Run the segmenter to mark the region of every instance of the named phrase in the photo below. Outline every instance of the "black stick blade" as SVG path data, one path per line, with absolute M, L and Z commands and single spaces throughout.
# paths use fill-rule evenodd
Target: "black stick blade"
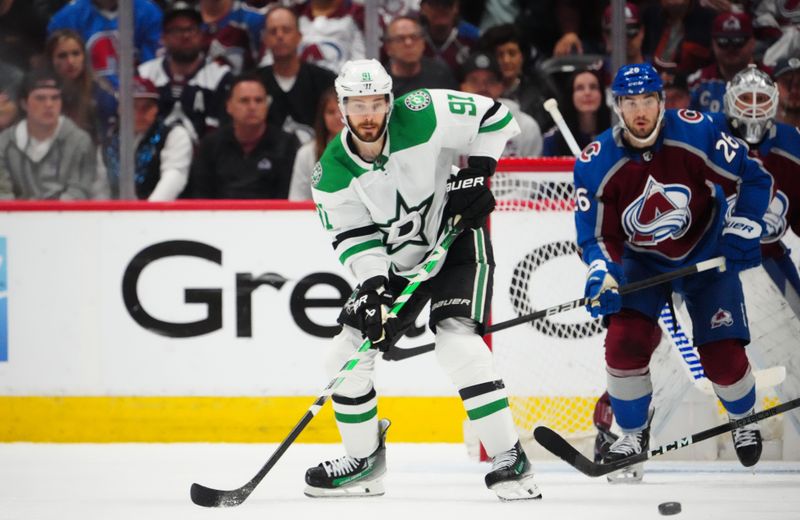
M 534 438 L 546 449 L 583 473 L 591 477 L 596 477 L 605 474 L 604 467 L 591 461 L 584 456 L 557 433 L 547 427 L 539 426 L 534 431 Z
M 193 482 L 190 491 L 191 500 L 197 505 L 210 508 L 215 507 L 232 507 L 237 506 L 246 500 L 251 491 L 245 488 L 241 488 L 227 491 L 209 488 Z

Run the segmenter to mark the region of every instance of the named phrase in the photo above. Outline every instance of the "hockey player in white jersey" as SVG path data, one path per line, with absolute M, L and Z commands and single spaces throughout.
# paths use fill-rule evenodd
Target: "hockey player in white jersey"
M 392 346 L 429 300 L 431 305 L 429 324 L 435 334 L 437 360 L 458 389 L 468 415 L 494 465 L 485 478 L 486 485 L 504 500 L 540 498 L 530 466 L 514 428 L 504 385 L 494 368 L 492 355 L 481 338 L 491 300 L 494 262 L 485 220 L 496 204 L 487 184 L 508 139 L 520 132 L 508 109 L 486 97 L 449 90 L 416 90 L 394 101 L 391 78 L 376 60 L 356 60 L 345 63 L 335 85 L 346 128 L 331 141 L 312 174 L 312 193 L 323 225 L 331 234 L 335 254 L 359 284 L 339 315 L 342 331 L 335 338 L 326 366 L 332 376 L 368 337 L 376 348 L 368 350 L 331 397 L 346 455 L 308 469 L 306 494 L 313 497 L 382 495 L 384 490 L 386 419 L 378 420 L 374 378 L 375 357 Z M 417 288 L 396 319 L 385 317 L 392 300 L 406 285 L 405 275 L 421 263 L 456 214 L 465 228 L 450 247 L 442 266 Z M 453 167 L 456 157 L 468 155 L 468 166 L 459 170 Z

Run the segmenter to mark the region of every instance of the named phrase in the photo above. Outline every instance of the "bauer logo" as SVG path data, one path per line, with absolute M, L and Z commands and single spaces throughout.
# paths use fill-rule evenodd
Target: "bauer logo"
M 8 360 L 8 332 L 7 293 L 7 269 L 6 238 L 0 236 L 0 362 L 4 362 Z

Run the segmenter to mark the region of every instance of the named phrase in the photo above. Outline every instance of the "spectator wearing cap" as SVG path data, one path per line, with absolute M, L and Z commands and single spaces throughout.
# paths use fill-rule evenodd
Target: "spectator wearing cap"
M 48 36 L 58 29 L 74 29 L 88 45 L 86 49 L 95 76 L 108 79 L 114 88 L 118 87 L 118 69 L 119 59 L 117 55 L 118 39 L 118 19 L 117 15 L 119 0 L 73 0 L 54 14 L 47 27 Z M 161 9 L 151 0 L 133 0 L 134 27 L 133 42 L 137 64 L 156 58 L 156 53 L 160 46 L 162 15 Z
M 462 66 L 461 84 L 460 89 L 464 92 L 486 96 L 506 106 L 520 127 L 522 132 L 508 141 L 502 155 L 504 157 L 537 157 L 541 155 L 542 149 L 542 134 L 539 126 L 531 116 L 522 112 L 518 105 L 515 101 L 502 98 L 503 86 L 500 68 L 494 56 L 487 52 L 476 52 L 469 56 Z
M 278 127 L 267 124 L 268 92 L 258 73 L 247 73 L 236 78 L 230 88 L 226 107 L 231 119 L 230 124 L 207 136 L 201 141 L 197 158 L 193 164 L 190 176 L 188 192 L 193 198 L 216 199 L 287 199 L 294 161 L 299 145 L 297 138 Z
M 189 131 L 194 142 L 220 126 L 220 118 L 224 117 L 224 101 L 227 88 L 232 78 L 229 66 L 211 61 L 207 62 L 203 50 L 202 34 L 200 28 L 202 21 L 200 13 L 193 5 L 178 0 L 164 13 L 163 26 L 164 55 L 149 61 L 138 67 L 138 75 L 151 81 L 159 91 L 159 114 L 169 126 L 177 120 Z
M 257 69 L 271 95 L 270 105 L 268 113 L 268 123 L 291 133 L 295 133 L 302 142 L 309 140 L 314 133 L 313 129 L 318 101 L 325 90 L 333 86 L 336 76 L 328 69 L 314 64 L 301 61 L 298 49 L 302 36 L 299 30 L 298 18 L 290 9 L 278 6 L 270 9 L 265 22 L 264 45 L 272 54 L 273 64 Z
M 645 28 L 645 35 L 643 47 L 644 54 L 652 56 L 654 66 L 660 71 L 691 73 L 708 64 L 712 60 L 709 28 L 715 15 L 713 10 L 698 6 L 696 0 L 661 0 L 652 3 L 641 12 Z
M 134 117 L 134 185 L 137 198 L 150 201 L 171 201 L 177 199 L 186 186 L 193 153 L 193 146 L 189 132 L 178 122 L 166 124 L 163 117 L 159 117 L 159 93 L 152 81 L 136 76 L 133 83 Z M 102 154 L 112 198 L 119 198 L 120 185 L 119 130 L 115 128 L 103 144 Z
M 713 21 L 711 33 L 712 37 L 712 51 L 716 62 L 696 71 L 687 78 L 691 94 L 690 108 L 694 110 L 711 113 L 718 113 L 723 111 L 723 101 L 727 83 L 737 73 L 742 70 L 753 61 L 753 54 L 755 46 L 751 17 L 745 13 L 724 12 L 716 16 Z
M 19 96 L 20 107 L 25 113 L 25 118 L 0 133 L 0 196 L 6 198 L 48 200 L 82 200 L 91 198 L 93 183 L 97 172 L 95 148 L 89 134 L 62 115 L 61 85 L 57 76 L 52 71 L 35 69 L 26 75 L 22 83 Z
M 570 89 L 569 97 L 560 106 L 565 122 L 572 133 L 580 149 L 584 148 L 611 125 L 610 109 L 604 101 L 605 87 L 601 71 L 585 70 L 574 73 L 569 81 Z M 543 156 L 573 156 L 572 152 L 563 136 L 556 126 L 544 134 Z
M 644 57 L 642 48 L 645 32 L 640 15 L 639 7 L 631 2 L 626 2 L 624 9 L 626 44 L 625 60 L 624 64 L 644 63 L 651 61 Z M 612 45 L 613 45 L 611 32 L 612 22 L 612 6 L 608 5 L 604 11 L 603 16 L 603 36 L 607 57 L 604 61 L 604 71 L 606 78 L 606 83 L 610 82 L 612 77 L 615 72 L 610 70 L 611 63 Z
M 459 0 L 420 0 L 420 18 L 425 38 L 425 56 L 441 60 L 449 67 L 454 78 L 458 76 L 461 65 L 470 54 L 480 35 L 478 28 L 460 18 L 459 11 L 460 7 Z
M 779 60 L 774 68 L 773 75 L 779 90 L 779 109 L 775 120 L 800 128 L 800 57 L 791 57 Z
M 393 92 L 396 97 L 421 88 L 438 88 L 455 89 L 457 84 L 453 75 L 450 70 L 443 62 L 423 56 L 425 49 L 425 43 L 422 28 L 417 20 L 410 17 L 402 16 L 394 19 L 387 27 L 384 39 L 384 47 L 389 60 L 388 71 L 393 81 Z
M 240 0 L 199 0 L 198 6 L 203 20 L 201 27 L 203 38 L 203 45 L 209 59 L 222 61 L 230 67 L 233 74 L 239 74 L 245 70 L 250 70 L 256 63 L 260 55 L 261 41 L 261 36 L 264 26 L 265 10 L 253 7 Z
M 365 58 L 364 23 L 364 12 L 363 5 L 350 0 L 308 0 L 303 6 L 299 16 L 299 25 L 302 36 L 300 55 L 302 60 L 327 68 L 337 74 L 346 61 Z
M 546 99 L 555 95 L 546 80 L 539 71 L 529 63 L 529 47 L 517 28 L 509 23 L 491 28 L 484 33 L 478 43 L 478 48 L 495 56 L 501 70 L 504 89 L 502 97 L 516 102 L 520 107 L 522 111 L 532 116 L 541 128 L 549 128 L 552 121 L 542 105 Z
M 687 78 L 685 74 L 679 73 L 675 73 L 667 76 L 664 80 L 665 104 L 665 109 L 684 109 L 689 108 L 691 101 L 691 96 L 688 87 Z

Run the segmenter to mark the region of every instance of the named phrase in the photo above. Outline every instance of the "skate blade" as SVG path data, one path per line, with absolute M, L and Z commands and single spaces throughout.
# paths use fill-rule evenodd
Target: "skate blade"
M 381 480 L 375 480 L 373 481 L 367 481 L 357 482 L 349 485 L 336 488 L 323 488 L 307 486 L 304 491 L 305 495 L 312 498 L 328 498 L 351 497 L 361 497 L 380 496 L 385 493 L 385 489 Z
M 542 495 L 539 489 L 533 481 L 533 473 L 516 480 L 499 482 L 493 485 L 490 489 L 495 492 L 500 500 L 505 501 L 525 500 L 534 499 L 541 499 Z
M 641 482 L 643 478 L 643 463 L 639 463 L 622 469 L 607 475 L 607 481 L 612 484 L 636 484 Z

